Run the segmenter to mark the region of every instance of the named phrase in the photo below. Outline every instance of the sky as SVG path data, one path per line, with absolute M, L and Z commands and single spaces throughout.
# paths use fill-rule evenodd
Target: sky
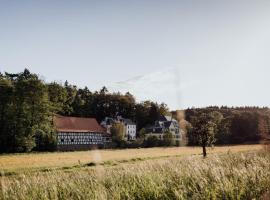
M 180 109 L 190 107 L 202 107 L 211 105 L 246 106 L 270 106 L 270 93 L 268 89 L 270 82 L 270 1 L 266 0 L 181 0 L 118 0 L 91 0 L 22 0 L 0 0 L 0 72 L 20 72 L 26 67 L 32 72 L 37 73 L 48 82 L 53 81 L 62 82 L 66 80 L 81 87 L 87 86 L 90 90 L 98 90 L 105 85 L 112 91 L 130 92 L 134 94 L 138 102 L 149 99 L 160 103 L 165 102 L 172 109 Z

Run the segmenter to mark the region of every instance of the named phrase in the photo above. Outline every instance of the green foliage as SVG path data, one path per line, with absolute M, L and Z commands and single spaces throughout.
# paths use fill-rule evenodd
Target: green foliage
M 74 111 L 74 110 L 72 106 L 73 103 L 76 97 L 77 93 L 77 87 L 73 85 L 68 84 L 68 83 L 66 80 L 64 87 L 66 91 L 67 95 L 66 101 L 64 103 L 64 109 L 63 107 L 64 111 L 63 114 L 66 115 L 71 115 Z
M 158 104 L 154 102 L 147 101 L 136 103 L 135 98 L 129 93 L 124 94 L 116 93 L 110 93 L 105 86 L 99 91 L 92 92 L 86 87 L 82 89 L 70 84 L 66 81 L 64 85 L 55 82 L 47 84 L 36 75 L 25 69 L 23 72 L 15 74 L 7 73 L 4 74 L 0 73 L 0 152 L 17 152 L 34 150 L 48 150 L 54 149 L 55 143 L 55 139 L 53 123 L 53 116 L 57 114 L 70 116 L 89 117 L 95 117 L 99 122 L 106 117 L 114 117 L 118 115 L 128 118 L 136 122 L 139 133 L 139 138 L 146 134 L 143 128 L 154 123 L 162 115 L 166 115 L 170 113 L 166 103 Z M 217 144 L 223 144 L 253 142 L 270 139 L 270 111 L 268 108 L 246 107 L 236 108 L 220 107 L 209 107 L 198 109 L 188 109 L 185 111 L 186 119 L 190 123 L 190 127 L 187 127 L 187 134 L 189 141 L 189 145 L 196 145 L 204 143 L 211 145 L 215 139 Z M 198 129 L 200 123 L 198 121 L 203 113 L 211 120 L 203 126 Z M 198 138 L 195 132 L 208 132 L 211 137 L 205 143 L 203 137 Z M 38 138 L 43 141 L 37 141 Z M 176 113 L 172 114 L 176 117 Z
M 21 73 L 15 74 L 5 73 L 5 75 L 0 74 L 0 152 L 18 152 L 34 150 L 50 150 L 55 149 L 55 145 L 56 139 L 54 133 L 53 120 L 53 116 L 57 114 L 69 116 L 90 117 L 95 117 L 99 122 L 106 117 L 114 117 L 118 115 L 129 118 L 138 123 L 138 130 L 148 124 L 152 124 L 161 114 L 168 112 L 168 107 L 164 104 L 159 104 L 149 101 L 143 102 L 139 104 L 135 102 L 135 98 L 129 93 L 124 94 L 116 93 L 109 93 L 105 86 L 100 91 L 92 92 L 86 87 L 82 89 L 70 84 L 66 81 L 64 85 L 54 82 L 46 84 L 36 75 L 26 69 Z M 119 146 L 123 146 L 123 140 L 118 138 Z
M 147 101 L 140 103 L 135 105 L 135 120 L 137 123 L 138 128 L 139 130 L 142 128 L 147 126 L 148 125 L 152 125 L 155 121 L 159 119 L 160 116 L 164 114 L 169 112 L 169 110 L 165 104 L 158 105 L 158 104 L 153 102 Z
M 214 132 L 215 132 L 216 144 L 230 144 L 253 143 L 257 143 L 263 140 L 270 140 L 270 112 L 269 108 L 247 107 L 232 108 L 224 107 L 206 107 L 208 108 L 192 109 L 187 109 L 185 113 L 186 115 L 186 119 L 190 122 L 192 127 L 194 124 L 194 119 L 198 118 L 202 114 L 211 115 L 212 121 L 214 123 L 217 125 Z M 192 133 L 193 128 L 189 126 L 187 130 L 188 133 L 189 145 L 197 145 L 198 142 Z
M 133 141 L 129 141 L 127 142 L 125 147 L 130 148 L 139 148 L 143 147 L 144 143 L 144 138 L 135 138 L 137 139 Z
M 176 140 L 175 142 L 175 146 L 180 147 L 181 146 L 185 146 L 180 142 L 182 141 Z
M 220 121 L 218 117 L 217 119 L 216 116 L 220 116 L 219 114 L 215 113 L 209 113 L 207 114 L 203 113 L 191 120 L 192 128 L 189 128 L 188 133 L 188 137 L 190 137 L 191 141 L 195 142 L 200 145 L 201 145 L 203 149 L 203 154 L 205 158 L 206 154 L 206 146 L 211 146 L 214 144 L 215 140 L 215 134 L 217 133 L 217 129 L 219 121 Z
M 54 110 L 54 112 L 61 114 L 66 112 L 66 104 L 68 96 L 67 90 L 59 84 L 55 82 L 51 83 L 50 83 L 47 85 L 48 89 L 48 94 L 49 100 L 51 103 L 52 107 Z M 70 110 L 69 108 L 68 110 Z
M 36 131 L 36 146 L 35 150 L 40 151 L 52 151 L 56 150 L 56 146 L 57 142 L 56 136 L 52 131 L 49 135 L 48 132 L 50 131 L 46 132 L 40 129 Z
M 175 146 L 176 144 L 176 142 L 174 136 L 171 132 L 165 132 L 163 136 L 162 145 L 165 146 Z
M 156 136 L 152 135 L 150 135 L 150 137 L 149 135 L 145 141 L 145 146 L 148 147 L 155 147 L 160 145 L 160 141 Z
M 25 152 L 31 151 L 36 145 L 36 136 L 37 130 L 42 130 L 51 132 L 52 128 L 52 115 L 50 103 L 48 99 L 47 90 L 47 86 L 40 80 L 36 74 L 31 74 L 27 69 L 23 72 L 18 74 L 7 74 L 2 77 L 2 82 L 7 82 L 10 89 L 10 93 L 9 91 L 3 99 L 1 96 L 1 101 L 7 101 L 3 104 L 1 116 L 5 115 L 7 117 L 1 118 L 3 125 L 0 131 L 1 139 L 3 139 L 3 143 L 1 146 L 1 151 L 8 152 L 8 151 Z M 6 85 L 5 90 L 8 89 Z
M 210 146 L 215 142 L 215 136 L 217 129 L 217 124 L 215 124 L 214 120 L 211 115 L 203 113 L 202 114 L 196 117 L 195 117 L 191 120 L 191 124 L 187 127 L 188 131 L 189 142 L 192 142 L 193 144 L 197 144 L 201 145 Z
M 137 138 L 144 138 L 146 134 L 146 130 L 147 129 L 144 128 L 140 129 L 140 130 L 137 135 Z
M 118 146 L 119 147 L 123 146 L 124 145 L 123 143 L 125 135 L 125 128 L 123 124 L 121 123 L 114 123 L 111 128 L 111 133 L 113 142 L 115 142 Z
M 11 134 L 7 134 L 9 133 L 10 124 L 12 123 L 12 111 L 13 113 L 12 104 L 12 99 L 14 91 L 14 87 L 12 84 L 11 80 L 7 79 L 2 75 L 0 78 L 0 152 L 7 150 L 11 138 Z
M 231 139 L 232 141 L 231 126 L 231 118 L 224 118 L 218 125 L 218 131 L 216 135 L 217 143 L 218 144 L 226 144 L 230 143 Z

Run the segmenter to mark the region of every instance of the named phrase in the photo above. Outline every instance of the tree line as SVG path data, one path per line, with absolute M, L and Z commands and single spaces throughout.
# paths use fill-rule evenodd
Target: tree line
M 139 139 L 137 143 L 145 146 L 172 145 L 171 137 L 169 132 L 162 143 L 156 138 L 151 138 L 147 141 L 142 141 L 145 135 L 145 131 L 144 127 L 151 125 L 162 115 L 172 114 L 172 116 L 180 121 L 176 112 L 170 112 L 165 103 L 160 104 L 150 101 L 137 102 L 135 98 L 132 94 L 110 93 L 105 86 L 100 91 L 90 91 L 87 87 L 80 88 L 67 82 L 63 84 L 55 82 L 47 83 L 37 75 L 26 69 L 22 72 L 14 74 L 5 72 L 0 74 L 0 152 L 15 152 L 42 151 L 55 150 L 56 144 L 56 136 L 53 121 L 54 116 L 58 114 L 66 116 L 87 117 L 95 117 L 99 123 L 106 117 L 115 117 L 117 114 L 130 119 L 137 123 L 137 131 Z M 186 137 L 189 145 L 201 145 L 205 147 L 215 144 L 229 144 L 252 143 L 270 139 L 270 112 L 269 108 L 250 107 L 217 107 L 213 106 L 205 108 L 191 108 L 184 110 L 185 116 L 185 120 L 181 119 L 180 126 L 185 125 L 186 133 Z M 115 141 L 120 140 L 121 137 L 116 137 Z
M 210 146 L 214 144 L 233 144 L 254 143 L 258 143 L 264 141 L 269 141 L 270 137 L 270 109 L 266 107 L 265 108 L 253 107 L 241 107 L 231 108 L 223 106 L 224 107 L 216 107 L 212 106 L 207 108 L 194 108 L 185 110 L 186 119 L 188 122 L 186 127 L 187 131 L 188 145 L 201 145 L 203 148 L 203 153 L 206 157 L 206 151 L 205 147 Z
M 55 82 L 47 83 L 36 74 L 32 73 L 27 69 L 22 72 L 14 74 L 5 72 L 0 74 L 0 152 L 27 152 L 32 150 L 41 151 L 54 150 L 56 146 L 56 140 L 53 122 L 53 117 L 57 114 L 66 116 L 89 117 L 94 117 L 99 122 L 106 117 L 114 117 L 118 115 L 129 118 L 137 123 L 138 130 L 152 123 L 159 118 L 160 115 L 167 114 L 169 110 L 165 103 L 160 104 L 151 101 L 137 102 L 132 94 L 111 93 L 104 87 L 99 91 L 90 91 L 87 87 L 83 88 L 79 88 L 76 86 L 68 83 L 67 81 L 63 84 Z

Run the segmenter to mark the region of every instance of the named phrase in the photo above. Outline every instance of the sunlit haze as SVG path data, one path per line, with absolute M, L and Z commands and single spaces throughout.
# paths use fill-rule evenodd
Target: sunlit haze
M 248 105 L 269 106 L 270 93 L 268 92 L 270 68 L 270 0 L 242 1 L 197 1 L 193 0 L 179 1 L 145 0 L 129 1 L 36 1 L 32 0 L 18 1 L 0 1 L 0 72 L 19 72 L 28 67 L 31 72 L 40 74 L 47 82 L 52 81 L 64 82 L 66 80 L 80 87 L 86 86 L 92 90 L 98 90 L 105 85 L 112 91 L 131 92 L 140 101 L 148 99 L 159 102 L 165 102 L 172 109 L 179 109 L 193 106 L 198 107 L 213 105 L 243 106 Z

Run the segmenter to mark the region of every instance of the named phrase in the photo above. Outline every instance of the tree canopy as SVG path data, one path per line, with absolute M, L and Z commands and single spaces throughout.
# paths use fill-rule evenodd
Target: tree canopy
M 241 107 L 231 108 L 222 106 L 224 107 L 217 107 L 197 108 L 187 109 L 185 113 L 187 121 L 191 124 L 188 125 L 188 141 L 189 145 L 197 145 L 201 142 L 194 136 L 202 122 L 199 121 L 202 115 L 208 116 L 210 121 L 215 124 L 214 130 L 215 136 L 216 144 L 230 144 L 253 143 L 257 143 L 261 141 L 270 139 L 270 112 L 269 108 L 249 107 Z
M 118 93 L 110 93 L 105 86 L 98 91 L 90 91 L 87 87 L 81 88 L 71 84 L 67 81 L 63 84 L 55 82 L 47 83 L 40 79 L 38 75 L 30 72 L 27 68 L 23 72 L 15 74 L 8 73 L 0 74 L 0 152 L 22 152 L 34 150 L 51 150 L 55 148 L 55 132 L 53 124 L 53 117 L 57 114 L 68 116 L 87 117 L 91 117 L 96 118 L 99 123 L 106 117 L 114 117 L 118 115 L 129 118 L 137 123 L 138 130 L 153 123 L 161 115 L 170 112 L 166 104 L 160 104 L 150 101 L 140 102 L 136 102 L 134 96 L 129 93 L 124 94 Z
M 54 150 L 56 142 L 56 137 L 53 122 L 54 116 L 58 114 L 67 116 L 88 117 L 96 118 L 99 123 L 106 117 L 115 117 L 120 114 L 123 118 L 128 118 L 137 123 L 137 131 L 142 139 L 146 133 L 144 128 L 153 124 L 162 115 L 170 114 L 180 122 L 181 128 L 187 127 L 187 136 L 189 145 L 202 145 L 223 144 L 252 143 L 270 139 L 270 112 L 269 108 L 249 107 L 234 107 L 230 108 L 225 106 L 220 107 L 214 106 L 203 108 L 190 108 L 183 111 L 185 112 L 170 112 L 166 104 L 149 101 L 137 102 L 132 94 L 110 93 L 106 87 L 102 87 L 99 91 L 90 91 L 87 87 L 81 88 L 71 84 L 67 81 L 63 84 L 55 82 L 47 83 L 37 75 L 26 69 L 22 72 L 18 73 L 0 73 L 0 152 L 24 152 L 33 150 L 40 151 Z M 149 146 L 159 144 L 158 138 L 150 137 L 148 142 Z M 169 144 L 171 140 L 169 135 L 165 135 Z

